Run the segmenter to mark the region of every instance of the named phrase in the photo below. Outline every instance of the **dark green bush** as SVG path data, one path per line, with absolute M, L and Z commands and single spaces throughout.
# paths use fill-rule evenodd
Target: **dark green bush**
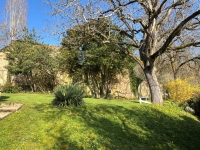
M 22 87 L 15 85 L 14 85 L 11 83 L 7 83 L 1 87 L 2 91 L 2 92 L 7 93 L 17 93 L 21 91 L 22 89 Z
M 190 106 L 193 110 L 194 108 L 195 114 L 196 116 L 200 117 L 200 96 L 196 98 L 191 100 L 191 101 L 188 102 L 189 108 Z
M 72 85 L 62 85 L 56 88 L 54 91 L 55 98 L 52 103 L 53 103 L 53 105 L 64 107 L 72 105 L 75 106 L 79 106 L 84 104 L 83 98 L 84 92 L 84 88 L 75 84 L 70 84 Z

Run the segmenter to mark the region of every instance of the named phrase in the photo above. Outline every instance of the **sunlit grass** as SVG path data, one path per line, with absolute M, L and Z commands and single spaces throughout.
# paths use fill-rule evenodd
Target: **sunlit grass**
M 85 98 L 85 106 L 79 107 L 57 108 L 52 106 L 51 102 L 54 97 L 50 94 L 2 94 L 1 102 L 20 102 L 24 104 L 23 108 L 19 111 L 11 115 L 0 121 L 0 149 L 5 150 L 25 149 L 30 150 L 58 150 L 62 149 L 71 150 L 77 149 L 96 150 L 105 150 L 109 149 L 114 150 L 124 150 L 133 149 L 141 150 L 178 149 L 176 150 L 200 149 L 200 122 L 193 116 L 185 112 L 179 108 L 166 103 L 166 107 L 162 107 L 146 104 L 139 104 L 138 101 L 116 100 L 106 100 Z

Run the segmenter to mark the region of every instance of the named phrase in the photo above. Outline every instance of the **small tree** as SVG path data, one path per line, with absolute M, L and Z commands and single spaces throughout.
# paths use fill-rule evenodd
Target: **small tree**
M 21 40 L 13 41 L 10 45 L 3 49 L 5 51 L 7 56 L 7 60 L 9 61 L 7 68 L 10 74 L 15 76 L 15 82 L 19 85 L 23 87 L 25 91 L 25 89 L 30 89 L 34 92 L 39 91 L 45 92 L 46 91 L 53 90 L 56 84 L 56 76 L 58 67 L 56 59 L 53 54 L 53 50 L 50 46 L 42 44 L 39 43 L 39 38 L 34 30 L 33 29 L 30 33 L 28 30 L 24 30 L 24 34 L 22 39 Z
M 176 103 L 179 105 L 180 105 L 189 100 L 192 98 L 194 98 L 196 95 L 200 90 L 199 86 L 191 85 L 189 81 L 191 80 L 189 78 L 185 79 L 183 79 L 177 78 L 176 80 L 168 82 L 166 85 L 167 89 L 169 90 L 170 96 L 175 102 Z

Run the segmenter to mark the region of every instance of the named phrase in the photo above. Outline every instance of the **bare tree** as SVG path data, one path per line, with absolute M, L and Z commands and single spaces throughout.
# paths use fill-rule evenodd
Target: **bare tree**
M 27 0 L 8 0 L 6 1 L 5 12 L 5 22 L 7 26 L 7 31 L 9 35 L 8 37 L 8 41 L 10 42 L 17 39 L 22 31 L 27 25 Z
M 5 42 L 7 38 L 7 33 L 6 24 L 4 22 L 0 22 L 0 49 L 4 47 L 5 46 Z
M 191 53 L 184 51 L 171 51 L 168 53 L 166 53 L 167 57 L 166 59 L 168 59 L 168 63 L 169 63 L 173 74 L 173 78 L 175 81 L 178 77 L 183 76 L 181 72 L 182 72 L 186 71 L 187 72 L 187 77 L 188 75 L 188 72 L 190 72 L 190 75 L 189 76 L 192 76 L 192 72 L 191 71 L 192 67 L 194 67 L 194 63 L 196 62 L 196 59 L 191 57 Z M 189 70 L 187 71 L 185 70 Z
M 184 79 L 185 78 L 192 78 L 197 84 L 199 79 L 198 73 L 199 75 L 199 69 L 200 67 L 199 62 L 200 60 L 196 59 L 199 56 L 193 57 L 195 55 L 193 54 L 188 50 L 189 51 L 182 50 L 179 50 L 175 51 L 171 51 L 167 52 L 163 55 L 158 58 L 156 62 L 157 70 L 158 81 L 163 85 L 172 80 L 176 80 L 178 78 Z
M 97 30 L 94 25 L 88 24 L 87 30 L 86 34 L 91 36 L 95 33 L 101 34 L 106 40 L 101 42 L 108 42 L 114 45 L 122 51 L 123 51 L 140 65 L 143 70 L 150 88 L 152 102 L 155 104 L 163 105 L 163 100 L 156 73 L 156 67 L 155 62 L 157 61 L 158 57 L 167 52 L 180 50 L 182 49 L 186 50 L 192 46 L 194 51 L 200 50 L 194 47 L 200 46 L 200 19 L 199 0 L 89 0 L 84 3 L 78 0 L 70 0 L 66 1 L 62 0 L 47 0 L 46 3 L 50 6 L 53 11 L 52 16 L 59 16 L 64 22 L 59 22 L 59 24 L 65 27 L 69 27 L 79 24 L 83 24 L 103 18 L 108 18 L 112 24 L 116 24 L 116 29 L 108 25 L 103 27 L 110 28 L 110 34 L 106 35 Z M 130 42 L 124 41 L 124 43 L 118 43 L 114 41 L 112 31 L 114 30 L 130 39 L 132 42 L 131 44 L 139 51 L 138 55 L 120 45 L 126 44 L 130 44 Z M 200 59 L 200 57 L 196 55 L 195 59 Z M 189 58 L 187 61 L 193 60 L 195 58 Z

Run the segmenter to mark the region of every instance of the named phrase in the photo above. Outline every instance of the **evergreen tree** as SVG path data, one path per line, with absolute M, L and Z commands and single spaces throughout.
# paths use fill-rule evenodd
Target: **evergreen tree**
M 42 44 L 39 43 L 40 37 L 37 36 L 35 30 L 30 31 L 30 32 L 26 29 L 24 29 L 24 33 L 21 39 L 13 42 L 3 50 L 5 51 L 7 56 L 7 60 L 9 61 L 7 68 L 10 74 L 15 76 L 14 81 L 17 84 L 21 86 L 26 90 L 30 90 L 34 92 L 37 91 L 43 91 L 53 90 L 53 89 L 56 84 L 56 76 L 58 65 L 57 67 L 57 62 L 55 57 L 52 57 L 53 51 L 53 50 L 50 46 Z
M 86 83 L 92 92 L 96 97 L 103 97 L 107 98 L 109 94 L 112 85 L 117 82 L 117 75 L 121 73 L 122 75 L 127 68 L 128 70 L 128 66 L 134 63 L 128 60 L 125 56 L 123 52 L 117 49 L 111 44 L 98 42 L 106 39 L 98 33 L 92 37 L 88 36 L 88 38 L 81 38 L 87 35 L 87 24 L 80 27 L 75 27 L 67 31 L 62 42 L 63 48 L 61 51 L 62 56 L 63 56 L 62 60 L 62 64 L 63 70 L 66 70 L 72 78 L 74 83 L 78 82 L 82 82 Z M 105 34 L 109 34 L 110 31 L 102 26 L 104 24 L 106 27 L 108 20 L 100 20 L 96 22 L 92 21 L 88 23 L 95 28 L 101 28 L 101 31 Z M 127 40 L 123 36 L 119 35 L 112 38 L 119 41 Z M 130 45 L 130 51 L 134 51 Z M 83 30 L 77 30 L 81 28 Z M 84 28 L 84 33 L 83 31 Z

